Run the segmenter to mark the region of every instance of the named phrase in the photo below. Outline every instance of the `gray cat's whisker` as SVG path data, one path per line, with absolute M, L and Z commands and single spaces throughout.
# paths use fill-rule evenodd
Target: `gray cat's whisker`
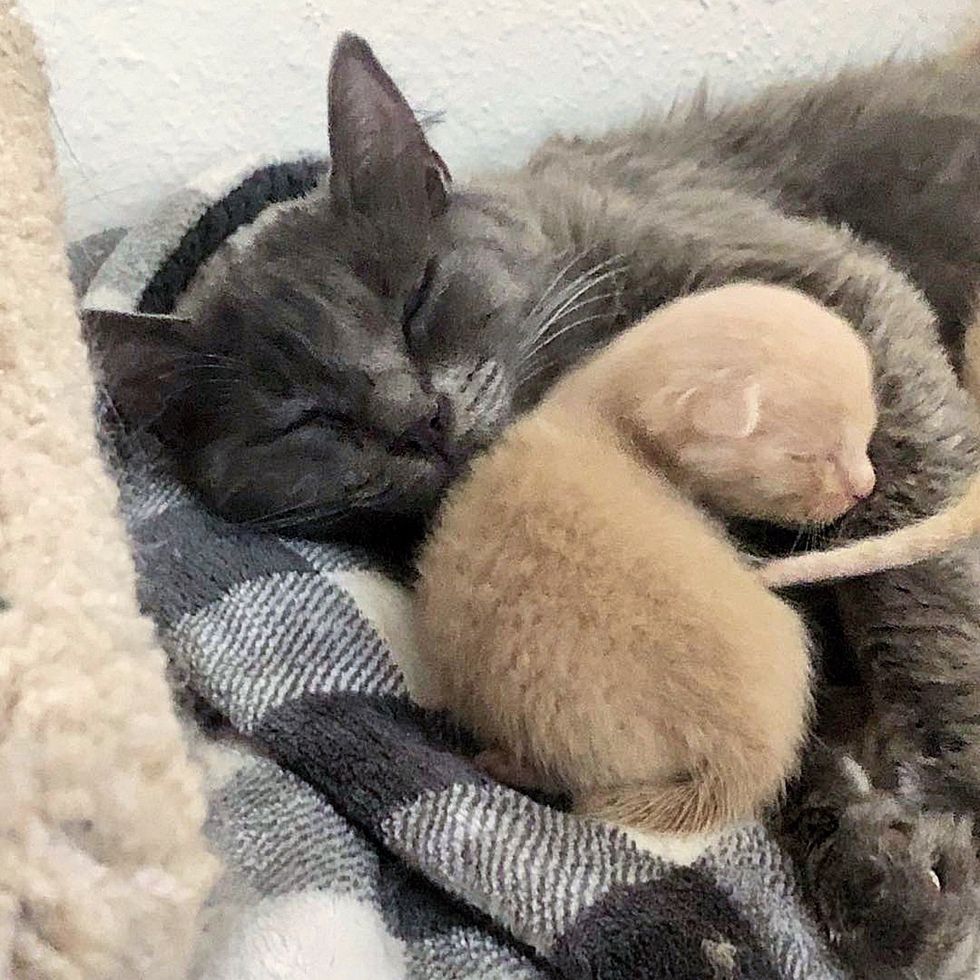
M 532 339 L 545 330 L 552 317 L 553 311 L 562 300 L 571 284 L 562 282 L 573 267 L 585 258 L 588 252 L 579 252 L 567 264 L 562 267 L 540 296 L 534 305 L 525 317 L 525 324 L 535 324 L 534 330 L 528 339 Z M 582 277 L 577 277 L 572 282 L 576 282 Z
M 200 363 L 186 365 L 183 371 L 178 371 L 174 373 L 180 374 L 185 373 L 187 374 L 203 372 L 233 374 L 241 375 L 243 372 L 241 367 L 232 364 L 214 363 Z
M 243 367 L 230 362 L 226 364 L 220 363 L 191 363 L 185 361 L 176 363 L 172 370 L 160 372 L 158 377 L 162 379 L 176 378 L 182 381 L 186 379 L 188 383 L 177 389 L 173 389 L 174 396 L 192 389 L 195 383 L 201 382 L 208 383 L 224 379 L 228 381 L 238 381 L 247 386 L 247 378 Z M 211 377 L 201 377 L 202 373 Z
M 576 304 L 590 291 L 600 285 L 605 281 L 620 273 L 617 268 L 595 276 L 588 281 L 579 285 L 575 288 L 570 287 L 570 294 L 560 300 L 549 312 L 548 320 L 536 331 L 534 335 L 525 341 L 525 347 L 529 346 L 528 341 L 532 345 L 545 336 L 553 325 L 569 314 L 571 310 L 578 308 Z
M 533 311 L 525 319 L 525 325 L 531 325 L 531 330 L 520 337 L 520 346 L 525 347 L 534 343 L 547 331 L 556 318 L 556 310 L 564 303 L 569 292 L 581 284 L 578 278 L 570 283 L 563 285 L 561 289 L 551 291 L 550 295 L 542 298 L 548 298 L 548 303 Z
M 621 257 L 617 256 L 599 263 L 577 276 L 556 293 L 551 303 L 537 315 L 533 309 L 526 319 L 526 322 L 531 322 L 532 316 L 539 316 L 540 320 L 536 325 L 532 332 L 522 337 L 521 347 L 525 348 L 539 340 L 541 336 L 545 335 L 554 322 L 564 314 L 568 305 L 578 300 L 582 295 L 601 283 L 613 272 L 617 272 L 621 269 L 621 265 L 603 272 L 614 262 L 621 263 Z
M 536 339 L 539 340 L 546 336 L 549 328 L 559 323 L 564 319 L 591 304 L 610 299 L 615 299 L 619 294 L 617 290 L 593 295 L 589 295 L 569 306 L 567 302 L 563 304 L 561 308 L 556 311 L 542 330 L 538 332 Z
M 587 323 L 607 317 L 607 313 L 600 313 L 572 321 L 561 328 L 551 335 L 535 349 L 522 366 L 523 367 L 532 366 L 534 362 L 547 347 L 571 331 Z
M 264 525 L 271 521 L 275 521 L 302 511 L 311 509 L 317 505 L 317 499 L 314 495 L 298 503 L 292 504 L 283 508 L 265 513 L 258 516 L 241 522 L 242 526 L 253 526 Z
M 390 488 L 383 486 L 370 493 L 359 493 L 345 501 L 326 504 L 320 504 L 313 498 L 287 508 L 243 522 L 244 526 L 268 532 L 314 523 L 319 523 L 341 515 L 348 511 L 352 502 L 362 503 L 381 496 Z
M 590 290 L 604 282 L 622 274 L 622 267 L 617 265 L 600 272 L 600 266 L 590 271 L 588 278 L 581 282 L 580 287 L 563 301 L 554 316 L 561 316 L 565 314 L 569 305 L 573 303 Z
M 621 274 L 622 264 L 613 265 L 614 262 L 618 263 L 621 261 L 617 258 L 604 261 L 587 270 L 567 284 L 564 295 L 560 295 L 557 306 L 557 311 L 552 316 L 560 316 L 567 305 L 575 301 L 588 291 L 613 276 Z
M 796 535 L 789 549 L 789 554 L 794 554 L 807 533 L 807 526 L 801 526 L 798 530 Z
M 565 317 L 573 314 L 587 306 L 594 303 L 617 298 L 620 295 L 618 290 L 588 296 L 569 308 L 562 310 L 561 316 Z
M 241 358 L 230 355 L 226 355 L 202 351 L 189 354 L 179 360 L 192 363 L 200 361 L 241 364 Z
M 562 318 L 571 315 L 592 304 L 614 298 L 619 295 L 618 292 L 607 292 L 582 300 L 563 312 L 552 320 L 550 326 L 560 322 Z M 582 320 L 577 320 L 570 324 L 566 324 L 553 334 L 543 332 L 539 335 L 538 342 L 533 347 L 526 351 L 525 358 L 529 359 L 533 357 L 542 349 L 548 345 L 552 337 L 560 335 L 568 326 L 583 322 Z
M 527 315 L 528 319 L 537 314 L 544 303 L 557 288 L 563 279 L 574 266 L 578 262 L 585 258 L 588 253 L 587 250 L 575 254 L 556 274 Z

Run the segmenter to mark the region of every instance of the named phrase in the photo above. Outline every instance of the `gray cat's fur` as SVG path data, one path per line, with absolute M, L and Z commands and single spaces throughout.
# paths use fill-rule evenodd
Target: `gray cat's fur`
M 102 339 L 107 378 L 124 415 L 155 423 L 188 478 L 214 507 L 232 518 L 283 531 L 391 535 L 424 522 L 460 463 L 592 346 L 662 302 L 692 289 L 745 278 L 795 285 L 845 315 L 865 336 L 875 358 L 881 422 L 871 450 L 880 488 L 846 522 L 847 533 L 861 535 L 903 525 L 951 500 L 980 460 L 977 421 L 937 339 L 937 314 L 946 340 L 957 338 L 980 276 L 980 67 L 891 64 L 819 85 L 778 87 L 746 105 L 711 113 L 700 103 L 668 120 L 654 119 L 594 141 L 553 139 L 522 169 L 456 189 L 405 104 L 364 43 L 347 35 L 335 51 L 330 86 L 332 181 L 298 206 L 284 208 L 239 249 L 230 248 L 203 271 L 186 305 L 194 327 Z M 782 826 L 838 948 L 867 976 L 955 977 L 977 956 L 976 861 L 960 823 L 924 815 L 918 803 L 841 790 L 839 762 L 818 750 Z M 897 791 L 903 773 L 925 806 L 972 815 L 980 808 L 980 566 L 972 552 L 836 587 L 841 617 L 872 707 L 859 759 L 881 789 Z M 892 944 L 904 952 L 899 959 L 882 956 Z M 933 871 L 944 888 L 928 891 Z

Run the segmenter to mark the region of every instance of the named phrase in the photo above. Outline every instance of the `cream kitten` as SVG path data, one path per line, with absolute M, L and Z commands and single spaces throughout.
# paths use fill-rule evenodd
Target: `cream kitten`
M 579 811 L 653 831 L 700 831 L 753 815 L 777 796 L 795 766 L 807 724 L 811 685 L 807 635 L 799 615 L 765 588 L 697 500 L 730 514 L 745 514 L 791 523 L 831 520 L 872 489 L 874 478 L 866 450 L 876 420 L 869 355 L 847 323 L 796 291 L 742 283 L 679 300 L 648 317 L 562 381 L 534 411 L 514 424 L 451 491 L 420 559 L 419 640 L 443 705 L 492 749 L 483 757 L 497 776 L 516 783 L 570 792 Z

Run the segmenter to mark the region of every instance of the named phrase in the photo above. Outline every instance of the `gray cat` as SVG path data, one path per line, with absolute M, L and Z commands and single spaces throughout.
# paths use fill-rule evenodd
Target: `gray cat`
M 167 324 L 100 337 L 107 381 L 124 416 L 155 426 L 186 477 L 216 512 L 257 527 L 296 534 L 343 534 L 387 543 L 419 530 L 462 464 L 574 362 L 639 316 L 683 292 L 746 277 L 797 286 L 842 313 L 865 334 L 875 358 L 882 413 L 872 452 L 880 489 L 853 513 L 846 530 L 861 535 L 905 523 L 946 503 L 980 460 L 975 420 L 936 335 L 941 330 L 954 356 L 980 274 L 980 67 L 891 64 L 822 84 L 776 88 L 744 106 L 709 112 L 705 105 L 594 140 L 552 140 L 523 168 L 458 189 L 395 86 L 362 40 L 347 34 L 336 46 L 329 82 L 330 177 L 314 194 L 263 219 L 246 238 L 225 248 L 204 269 L 182 305 L 192 325 Z M 925 813 L 922 806 L 972 816 L 980 805 L 980 563 L 967 554 L 835 587 L 835 603 L 872 707 L 859 761 L 880 787 L 915 786 L 914 796 L 871 792 L 837 754 L 815 744 L 803 777 L 777 821 L 834 943 L 861 973 L 885 977 L 964 977 L 977 956 L 977 872 L 968 819 Z

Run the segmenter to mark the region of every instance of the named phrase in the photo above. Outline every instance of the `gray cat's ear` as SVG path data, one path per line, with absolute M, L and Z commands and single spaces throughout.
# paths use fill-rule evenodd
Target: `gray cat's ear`
M 186 368 L 198 351 L 191 341 L 191 321 L 178 317 L 104 310 L 84 310 L 80 313 L 84 334 L 92 352 L 93 364 L 98 380 L 104 384 L 115 407 L 124 420 L 135 427 L 147 427 L 160 420 L 169 409 L 174 408 L 187 385 Z
M 757 382 L 730 381 L 719 378 L 715 383 L 685 391 L 684 400 L 690 413 L 691 425 L 701 434 L 712 437 L 737 439 L 746 438 L 756 430 L 760 421 L 761 387 Z
M 368 214 L 400 215 L 423 221 L 445 210 L 450 176 L 445 163 L 429 144 L 409 105 L 364 40 L 351 33 L 342 34 L 334 49 L 328 81 L 328 114 L 331 163 L 330 187 L 335 204 Z

